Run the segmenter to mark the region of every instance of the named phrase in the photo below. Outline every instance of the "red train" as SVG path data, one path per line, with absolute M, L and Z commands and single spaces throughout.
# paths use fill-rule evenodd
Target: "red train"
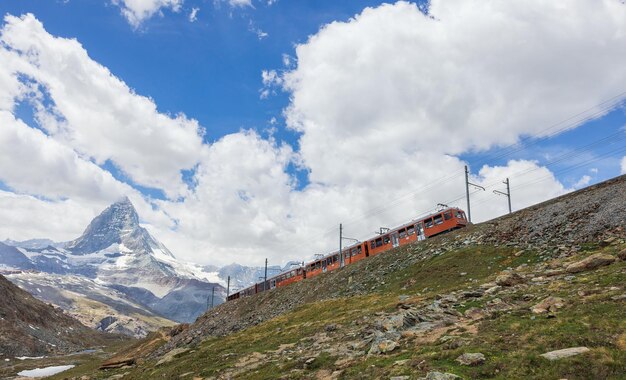
M 443 210 L 392 229 L 366 241 L 357 243 L 342 249 L 342 253 L 345 265 L 349 265 L 371 256 L 377 255 L 388 250 L 450 231 L 464 227 L 468 224 L 464 211 L 458 208 L 447 208 Z M 284 286 L 339 268 L 341 266 L 339 252 L 335 251 L 323 257 L 310 262 L 303 266 L 280 274 L 232 294 L 227 297 L 228 301 L 252 295 L 262 291 Z

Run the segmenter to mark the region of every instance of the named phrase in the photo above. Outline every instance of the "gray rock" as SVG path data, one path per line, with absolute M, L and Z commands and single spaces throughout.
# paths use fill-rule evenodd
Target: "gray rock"
M 567 266 L 566 271 L 570 273 L 576 273 L 595 269 L 599 267 L 609 265 L 613 263 L 617 259 L 613 256 L 608 254 L 599 253 L 590 256 L 580 261 L 571 264 Z
M 557 350 L 545 353 L 541 355 L 543 357 L 551 361 L 558 360 L 560 359 L 578 355 L 586 352 L 591 351 L 586 347 L 574 347 L 570 348 Z
M 395 343 L 397 342 L 390 340 L 386 339 L 379 342 L 375 342 L 371 347 L 368 353 L 368 355 L 384 354 L 392 351 L 398 347 L 398 343 Z
M 449 373 L 444 373 L 435 371 L 431 371 L 426 375 L 427 376 L 421 379 L 426 380 L 455 380 L 462 379 L 462 378 L 456 375 Z
M 511 273 L 505 273 L 498 276 L 497 277 L 495 281 L 497 285 L 504 286 L 512 286 L 520 284 L 525 282 L 524 278 L 518 274 L 513 272 L 509 272 Z
M 541 314 L 550 312 L 554 312 L 564 306 L 566 302 L 562 298 L 550 296 L 546 298 L 539 303 L 535 305 L 531 308 L 531 311 L 536 314 Z
M 457 357 L 456 361 L 460 363 L 461 365 L 474 366 L 482 364 L 486 359 L 483 353 L 465 353 Z

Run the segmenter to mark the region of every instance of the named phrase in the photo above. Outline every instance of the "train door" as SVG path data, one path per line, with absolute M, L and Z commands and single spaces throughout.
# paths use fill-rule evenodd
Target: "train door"
M 424 223 L 420 222 L 416 225 L 417 236 L 417 240 L 420 241 L 425 240 L 425 235 L 424 231 L 423 224 Z
M 395 248 L 399 246 L 399 239 L 398 234 L 399 233 L 395 232 L 391 234 L 391 239 L 393 248 Z
M 328 260 L 324 259 L 322 261 L 322 271 L 324 274 L 327 270 L 327 261 Z
M 365 252 L 365 257 L 369 257 L 369 248 L 367 242 L 364 244 Z

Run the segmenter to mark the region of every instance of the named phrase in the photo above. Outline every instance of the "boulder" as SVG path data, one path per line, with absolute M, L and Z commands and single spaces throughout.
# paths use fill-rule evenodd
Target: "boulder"
M 485 318 L 488 314 L 485 310 L 478 308 L 473 307 L 468 309 L 464 312 L 464 316 L 473 320 L 477 320 Z
M 617 259 L 613 256 L 608 254 L 599 253 L 590 256 L 580 261 L 571 264 L 567 266 L 566 271 L 570 273 L 576 273 L 595 269 L 599 267 L 609 265 L 613 263 Z
M 543 357 L 551 361 L 569 357 L 581 354 L 590 351 L 588 347 L 574 347 L 570 348 L 557 350 L 545 353 L 541 355 Z
M 457 357 L 456 361 L 460 363 L 461 365 L 474 366 L 482 364 L 486 360 L 484 354 L 480 353 L 465 353 Z
M 617 257 L 621 259 L 621 260 L 625 260 L 626 262 L 626 249 L 624 249 L 620 251 L 617 255 Z
M 546 298 L 531 308 L 531 311 L 536 314 L 541 314 L 550 312 L 554 312 L 564 306 L 566 302 L 562 298 L 550 296 Z
M 382 354 L 387 353 L 392 351 L 398 347 L 398 343 L 394 341 L 390 340 L 382 340 L 382 341 L 374 343 L 371 347 L 368 353 L 368 355 Z
M 502 286 L 514 286 L 525 282 L 524 278 L 518 274 L 513 272 L 508 272 L 502 274 L 498 276 L 497 277 L 495 281 L 497 285 Z
M 420 379 L 427 380 L 457 380 L 462 378 L 458 376 L 450 373 L 445 373 L 434 371 L 430 371 L 426 376 L 426 377 Z
M 130 357 L 126 357 L 122 358 L 114 358 L 104 362 L 99 368 L 101 370 L 120 368 L 133 365 L 136 363 L 136 358 Z

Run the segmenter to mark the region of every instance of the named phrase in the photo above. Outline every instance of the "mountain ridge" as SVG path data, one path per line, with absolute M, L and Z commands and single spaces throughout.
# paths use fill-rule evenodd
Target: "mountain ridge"
M 100 304 L 99 309 L 103 310 L 102 320 L 110 321 L 112 317 L 120 321 L 127 320 L 126 310 L 144 309 L 142 315 L 128 331 L 120 330 L 130 335 L 144 336 L 150 330 L 170 324 L 167 319 L 179 322 L 191 322 L 206 310 L 207 300 L 215 289 L 215 304 L 222 302 L 226 292 L 215 275 L 205 272 L 201 266 L 178 261 L 170 250 L 139 224 L 140 218 L 129 198 L 125 197 L 111 205 L 94 218 L 79 237 L 65 244 L 57 244 L 46 239 L 36 239 L 22 243 L 11 241 L 17 248 L 0 243 L 0 267 L 13 282 L 23 287 L 46 302 L 60 302 L 73 315 L 80 316 L 82 302 L 76 298 L 82 296 Z M 93 327 L 102 326 L 101 320 L 84 320 Z M 36 272 L 48 273 L 52 276 L 38 276 Z M 58 285 L 58 290 L 51 286 L 51 279 Z M 115 315 L 107 315 L 110 310 L 116 310 Z M 68 303 L 67 297 L 75 299 Z

